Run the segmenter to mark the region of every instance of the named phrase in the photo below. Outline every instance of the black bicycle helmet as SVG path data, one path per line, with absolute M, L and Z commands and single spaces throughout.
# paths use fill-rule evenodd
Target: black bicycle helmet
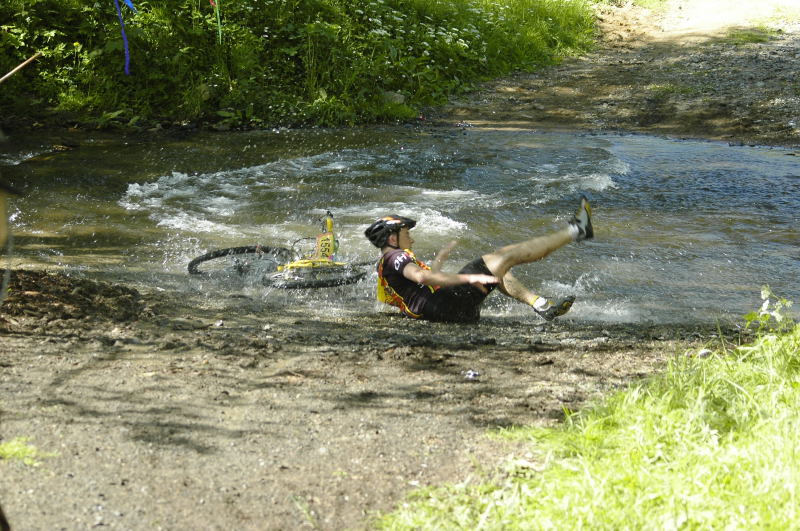
M 395 215 L 390 215 L 381 218 L 372 223 L 365 231 L 365 235 L 374 246 L 381 248 L 385 246 L 388 240 L 389 236 L 393 233 L 399 232 L 403 228 L 413 228 L 416 224 L 415 220 L 401 216 Z

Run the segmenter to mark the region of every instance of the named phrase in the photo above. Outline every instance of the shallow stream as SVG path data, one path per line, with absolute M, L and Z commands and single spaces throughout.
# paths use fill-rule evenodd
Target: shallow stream
M 362 232 L 375 217 L 394 212 L 420 221 L 413 233 L 418 257 L 429 258 L 450 239 L 460 241 L 449 262 L 451 270 L 483 252 L 563 226 L 584 192 L 593 200 L 596 240 L 563 248 L 541 262 L 517 268 L 517 276 L 546 296 L 577 295 L 570 319 L 635 323 L 734 320 L 759 307 L 761 286 L 767 284 L 778 294 L 800 304 L 800 215 L 800 158 L 791 150 L 629 135 L 611 136 L 468 128 L 395 128 L 196 134 L 180 139 L 134 139 L 100 135 L 27 139 L 10 138 L 0 145 L 1 175 L 27 193 L 11 205 L 15 267 L 59 267 L 72 274 L 215 297 L 244 295 L 273 307 L 303 305 L 316 312 L 374 308 L 374 273 L 356 285 L 326 290 L 288 291 L 265 287 L 258 282 L 206 282 L 186 274 L 191 258 L 216 248 L 258 244 L 289 247 L 299 239 L 315 236 L 326 209 L 334 213 L 340 245 L 339 259 L 360 263 L 377 257 Z M 521 318 L 532 311 L 498 294 L 491 296 L 483 315 L 491 319 Z M 51 147 L 62 142 L 73 146 L 60 152 Z

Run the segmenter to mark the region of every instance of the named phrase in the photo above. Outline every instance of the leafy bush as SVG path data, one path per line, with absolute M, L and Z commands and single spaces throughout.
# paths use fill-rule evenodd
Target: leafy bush
M 37 51 L 42 51 L 42 58 L 6 82 L 0 95 L 2 115 L 39 115 L 53 110 L 97 117 L 112 115 L 115 122 L 135 120 L 206 121 L 268 125 L 313 123 L 327 125 L 409 117 L 422 105 L 441 103 L 451 94 L 467 89 L 476 81 L 520 69 L 527 71 L 589 46 L 593 31 L 593 18 L 585 0 L 247 0 L 221 3 L 221 43 L 213 5 L 189 0 L 137 0 L 135 13 L 120 2 L 131 56 L 131 76 L 123 72 L 123 41 L 113 2 L 88 4 L 74 0 L 7 0 L 0 5 L 0 70 L 6 72 Z

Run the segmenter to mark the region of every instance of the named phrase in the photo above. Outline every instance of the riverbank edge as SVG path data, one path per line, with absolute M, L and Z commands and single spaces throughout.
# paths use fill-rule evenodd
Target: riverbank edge
M 766 35 L 762 41 L 747 44 L 727 37 L 731 29 L 704 34 L 690 33 L 665 34 L 665 13 L 627 4 L 623 6 L 597 5 L 598 39 L 595 49 L 579 57 L 566 58 L 561 64 L 529 73 L 516 73 L 488 81 L 442 105 L 422 108 L 416 118 L 405 122 L 363 123 L 356 127 L 400 126 L 435 127 L 471 126 L 476 127 L 588 133 L 635 133 L 678 138 L 722 141 L 737 145 L 752 145 L 800 148 L 800 127 L 795 120 L 794 89 L 775 74 L 775 64 L 787 75 L 800 70 L 800 25 L 790 25 Z M 37 119 L 5 122 L 5 135 L 54 137 L 95 131 L 106 134 L 184 137 L 203 132 L 274 130 L 274 125 L 258 128 L 216 123 L 150 121 L 131 126 L 113 123 L 101 128 L 72 113 L 54 113 Z M 687 68 L 653 67 L 657 60 L 686 62 Z M 699 65 L 714 78 L 713 83 L 691 71 L 690 65 Z M 319 129 L 313 126 L 296 128 Z

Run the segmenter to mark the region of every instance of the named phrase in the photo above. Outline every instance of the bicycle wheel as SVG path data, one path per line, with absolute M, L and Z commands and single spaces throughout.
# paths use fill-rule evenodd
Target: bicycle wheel
M 257 245 L 219 249 L 209 252 L 195 258 L 188 263 L 188 273 L 194 275 L 208 275 L 214 273 L 235 273 L 239 275 L 246 275 L 252 273 L 267 273 L 276 271 L 279 265 L 290 262 L 295 258 L 294 252 L 286 248 Z M 198 269 L 199 264 L 207 263 L 203 270 Z
M 366 270 L 347 266 L 340 267 L 316 269 L 284 271 L 271 274 L 264 277 L 264 284 L 281 289 L 303 289 L 326 288 L 346 285 L 355 283 L 366 277 Z

